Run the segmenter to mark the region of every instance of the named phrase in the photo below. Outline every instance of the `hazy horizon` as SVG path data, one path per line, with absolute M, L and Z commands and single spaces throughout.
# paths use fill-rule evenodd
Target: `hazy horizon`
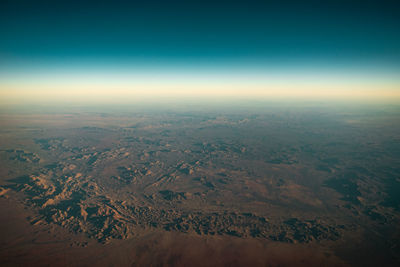
M 166 102 L 176 99 L 218 98 L 281 100 L 315 100 L 319 101 L 344 100 L 388 102 L 400 102 L 400 39 L 398 34 L 399 18 L 394 15 L 399 6 L 389 1 L 353 1 L 349 3 L 341 1 L 329 1 L 322 3 L 315 1 L 284 1 L 280 3 L 252 1 L 248 2 L 230 1 L 205 2 L 201 1 L 151 1 L 144 3 L 117 1 L 110 7 L 106 1 L 75 3 L 60 1 L 51 5 L 44 1 L 3 1 L 0 5 L 2 37 L 0 44 L 0 103 L 4 105 L 28 103 L 88 103 L 124 103 L 153 100 Z

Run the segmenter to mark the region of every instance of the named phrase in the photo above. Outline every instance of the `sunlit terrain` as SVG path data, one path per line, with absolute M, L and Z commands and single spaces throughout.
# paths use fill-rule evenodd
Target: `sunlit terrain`
M 1 211 L 11 216 L 3 217 L 3 246 L 1 257 L 9 264 L 29 261 L 38 253 L 45 255 L 37 262 L 55 262 L 66 253 L 71 256 L 63 259 L 63 264 L 73 264 L 77 257 L 87 264 L 122 264 L 130 261 L 145 265 L 171 261 L 176 264 L 193 264 L 192 257 L 199 260 L 214 251 L 206 261 L 250 265 L 305 263 L 336 265 L 375 263 L 393 263 L 398 261 L 400 172 L 399 121 L 399 106 L 361 106 L 339 109 L 330 105 L 281 104 L 257 102 L 229 108 L 212 105 L 173 108 L 134 108 L 117 111 L 102 110 L 59 112 L 15 113 L 1 114 Z M 90 258 L 105 249 L 108 255 Z M 284 256 L 288 251 L 294 255 L 290 260 Z M 84 257 L 78 248 L 86 248 Z M 123 255 L 117 254 L 120 247 L 124 250 Z M 373 255 L 366 256 L 367 251 L 374 251 Z M 258 255 L 249 256 L 250 251 Z M 24 256 L 15 257 L 22 252 Z

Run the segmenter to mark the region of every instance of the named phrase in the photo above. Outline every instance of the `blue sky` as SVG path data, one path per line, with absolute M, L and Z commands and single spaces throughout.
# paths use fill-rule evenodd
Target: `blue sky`
M 0 2 L 0 79 L 7 80 L 14 78 L 19 81 L 36 74 L 42 78 L 57 73 L 93 73 L 122 72 L 156 74 L 170 74 L 175 77 L 185 76 L 189 73 L 224 75 L 229 72 L 233 77 L 242 73 L 246 76 L 257 74 L 269 76 L 273 73 L 290 76 L 301 73 L 317 76 L 331 72 L 333 77 L 354 73 L 358 77 L 369 77 L 376 76 L 378 80 L 387 79 L 392 80 L 399 76 L 400 64 L 400 5 L 398 1 L 346 1 L 338 0 L 316 1 L 117 1 L 40 1 L 6 0 Z
M 0 22 L 2 35 L 0 45 L 0 53 L 3 62 L 18 60 L 66 61 L 71 60 L 157 61 L 186 62 L 207 61 L 222 62 L 243 61 L 267 64 L 282 61 L 292 61 L 319 62 L 323 61 L 374 62 L 396 64 L 400 58 L 400 35 L 398 31 L 400 24 L 399 12 L 400 8 L 398 1 L 258 1 L 85 1 L 13 1 L 1 1 Z

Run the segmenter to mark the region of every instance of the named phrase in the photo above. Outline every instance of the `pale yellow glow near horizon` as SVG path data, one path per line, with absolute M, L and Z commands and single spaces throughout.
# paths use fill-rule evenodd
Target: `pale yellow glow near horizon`
M 400 82 L 394 81 L 371 80 L 365 81 L 354 79 L 305 78 L 299 77 L 292 77 L 287 79 L 279 78 L 247 79 L 240 78 L 224 79 L 162 79 L 111 79 L 107 77 L 95 79 L 93 78 L 71 77 L 67 79 L 61 79 L 9 81 L 0 82 L 0 104 L 7 105 L 29 103 L 61 103 L 65 102 L 80 103 L 127 103 L 136 101 L 156 99 L 179 99 L 188 98 L 199 99 L 203 98 L 234 99 L 252 98 L 261 100 L 266 99 L 333 100 L 349 100 L 372 101 L 395 102 L 400 103 Z

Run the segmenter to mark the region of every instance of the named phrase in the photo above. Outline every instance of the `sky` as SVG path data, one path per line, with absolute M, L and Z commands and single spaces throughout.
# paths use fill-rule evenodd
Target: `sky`
M 400 99 L 400 1 L 343 0 L 309 1 L 122 1 L 37 1 L 1 0 L 0 5 L 0 103 L 32 101 L 129 101 L 143 97 L 216 97 L 311 98 L 378 99 L 396 101 Z

